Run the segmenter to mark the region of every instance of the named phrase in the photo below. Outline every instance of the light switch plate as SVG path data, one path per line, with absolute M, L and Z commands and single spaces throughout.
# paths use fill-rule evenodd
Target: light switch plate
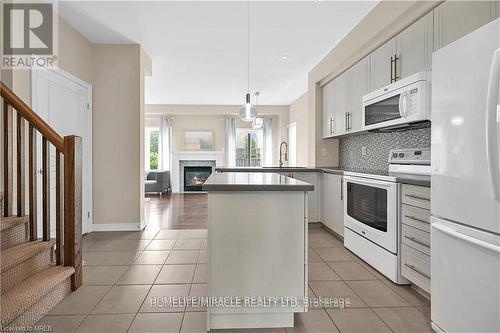
M 361 150 L 362 150 L 362 154 L 364 157 L 367 153 L 366 147 L 364 145 Z
M 327 148 L 322 148 L 321 153 L 322 151 L 322 155 L 323 157 L 328 155 L 328 153 Z

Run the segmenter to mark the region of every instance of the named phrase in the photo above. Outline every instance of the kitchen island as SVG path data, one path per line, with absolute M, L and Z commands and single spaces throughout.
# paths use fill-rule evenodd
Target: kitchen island
M 208 228 L 208 299 L 210 303 L 207 312 L 207 329 L 293 327 L 294 323 L 294 312 L 305 312 L 304 300 L 307 295 L 307 192 L 315 189 L 313 185 L 275 173 L 232 172 L 216 173 L 212 174 L 204 184 L 203 189 L 208 192 L 209 211 Z

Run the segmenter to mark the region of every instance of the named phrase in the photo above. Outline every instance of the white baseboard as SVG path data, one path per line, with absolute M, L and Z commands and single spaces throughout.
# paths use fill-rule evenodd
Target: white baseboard
M 142 221 L 138 223 L 126 223 L 104 224 L 93 224 L 92 227 L 92 232 L 111 231 L 138 231 L 143 230 L 146 225 L 146 221 Z

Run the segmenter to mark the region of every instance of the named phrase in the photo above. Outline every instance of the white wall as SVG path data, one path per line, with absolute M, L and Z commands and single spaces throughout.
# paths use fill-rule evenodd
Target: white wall
M 308 150 L 310 149 L 314 150 L 314 146 L 310 147 L 308 145 L 308 96 L 307 92 L 292 103 L 289 108 L 289 123 L 296 122 L 297 138 L 297 166 L 308 166 Z
M 172 117 L 172 151 L 180 151 L 185 150 L 184 145 L 184 132 L 188 130 L 199 130 L 214 131 L 214 150 L 225 150 L 225 118 L 220 115 L 176 115 Z

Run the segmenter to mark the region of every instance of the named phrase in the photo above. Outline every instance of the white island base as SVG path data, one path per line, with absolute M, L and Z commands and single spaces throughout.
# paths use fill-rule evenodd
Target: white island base
M 226 306 L 222 307 L 207 307 L 207 329 L 294 327 L 294 313 L 306 311 L 303 301 L 307 294 L 307 197 L 307 192 L 303 190 L 277 191 L 257 190 L 246 191 L 242 189 L 233 191 L 219 190 L 211 191 L 208 185 L 209 218 L 208 229 L 208 297 L 225 298 L 233 300 L 239 299 L 241 303 L 239 307 Z M 260 297 L 261 302 L 274 298 L 276 303 L 256 304 Z M 291 300 L 296 300 L 298 304 L 290 304 Z

